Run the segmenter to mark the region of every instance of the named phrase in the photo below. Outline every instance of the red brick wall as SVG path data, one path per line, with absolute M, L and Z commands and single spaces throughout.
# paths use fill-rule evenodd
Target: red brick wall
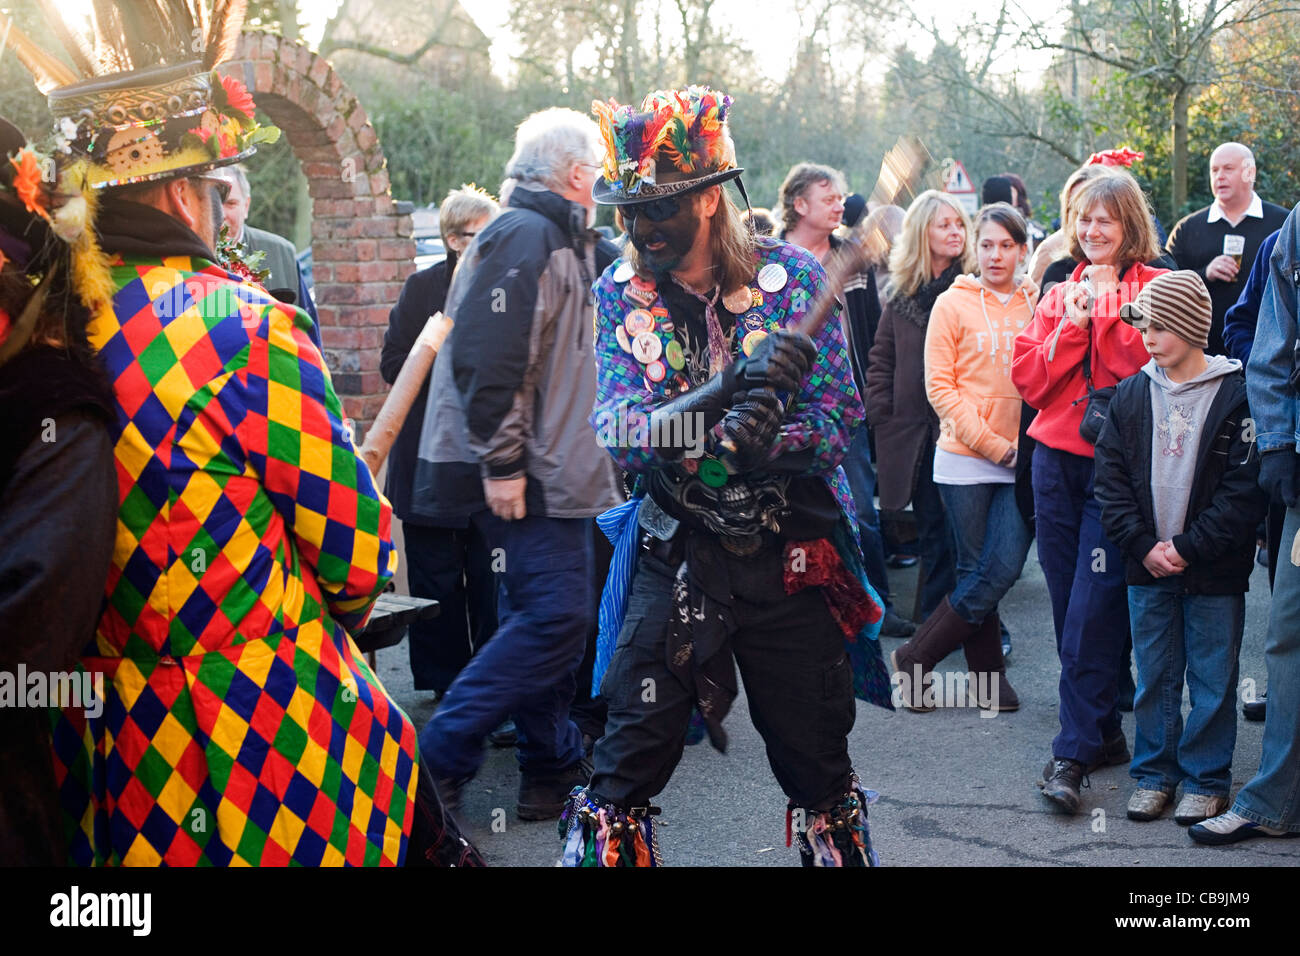
M 234 59 L 220 68 L 244 81 L 261 107 L 281 129 L 301 164 L 312 199 L 312 247 L 316 303 L 320 318 L 324 357 L 347 414 L 354 420 L 358 445 L 382 404 L 388 390 L 379 373 L 380 350 L 390 308 L 397 300 L 404 279 L 413 271 L 415 250 L 409 206 L 393 202 L 383 149 L 361 103 L 327 62 L 302 44 L 267 33 L 245 32 Z

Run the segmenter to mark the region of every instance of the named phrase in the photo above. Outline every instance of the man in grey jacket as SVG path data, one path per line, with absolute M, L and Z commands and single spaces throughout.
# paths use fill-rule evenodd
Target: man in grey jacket
M 502 214 L 479 234 L 457 268 L 444 310 L 456 323 L 435 365 L 413 489 L 412 510 L 441 522 L 473 524 L 487 541 L 499 579 L 499 625 L 495 636 L 458 676 L 420 737 L 421 751 L 439 780 L 444 799 L 456 809 L 460 790 L 481 765 L 483 739 L 509 715 L 517 725 L 521 780 L 517 812 L 522 819 L 554 819 L 573 785 L 586 782 L 581 733 L 567 715 L 592 618 L 592 518 L 620 501 L 616 472 L 586 420 L 597 394 L 592 330 L 595 233 L 590 228 L 599 143 L 597 125 L 573 110 L 548 109 L 521 123 L 506 174 L 518 181 Z

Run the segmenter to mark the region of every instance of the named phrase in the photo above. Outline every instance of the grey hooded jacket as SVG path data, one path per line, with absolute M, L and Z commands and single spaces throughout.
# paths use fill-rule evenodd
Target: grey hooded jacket
M 594 299 L 590 288 L 596 276 L 593 248 L 596 234 L 586 227 L 586 209 L 552 192 L 520 183 L 512 193 L 507 209 L 480 233 L 457 266 L 444 311 L 455 323 L 434 366 L 411 501 L 412 511 L 438 525 L 462 527 L 470 514 L 485 507 L 481 479 L 527 476 L 525 503 L 528 514 L 562 518 L 592 517 L 622 501 L 617 473 L 587 420 L 597 395 L 593 337 Z

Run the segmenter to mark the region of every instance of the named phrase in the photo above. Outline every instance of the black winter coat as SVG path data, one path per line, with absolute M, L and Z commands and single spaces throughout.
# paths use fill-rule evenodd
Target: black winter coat
M 1267 511 L 1267 498 L 1258 486 L 1259 456 L 1251 429 L 1244 376 L 1239 371 L 1224 377 L 1209 410 L 1199 446 L 1184 533 L 1173 536 L 1173 545 L 1189 565 L 1181 576 L 1187 594 L 1236 595 L 1247 591 L 1253 566 L 1256 528 Z M 1102 509 L 1102 524 L 1107 535 L 1126 555 L 1126 582 L 1131 586 L 1157 583 L 1141 561 L 1157 543 L 1151 482 L 1153 416 L 1149 375 L 1140 371 L 1120 382 L 1110 405 L 1107 422 L 1096 445 L 1094 490 Z

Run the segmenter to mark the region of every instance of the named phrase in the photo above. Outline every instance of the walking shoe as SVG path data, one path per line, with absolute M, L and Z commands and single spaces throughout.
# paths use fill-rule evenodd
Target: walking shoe
M 1055 759 L 1053 765 L 1052 772 L 1044 783 L 1043 795 L 1066 813 L 1075 814 L 1081 805 L 1080 788 L 1090 786 L 1090 782 L 1087 778 L 1084 765 L 1078 761 L 1067 759 Z
M 506 748 L 515 746 L 518 741 L 518 733 L 514 721 L 509 719 L 488 735 L 489 742 L 495 748 Z
M 1266 717 L 1266 701 L 1267 695 L 1265 694 L 1252 701 L 1243 703 L 1242 708 L 1243 717 L 1248 721 L 1257 722 L 1264 721 Z
M 905 569 L 913 567 L 918 563 L 919 559 L 917 556 L 900 553 L 895 553 L 887 559 L 887 566 L 892 569 Z
M 1227 845 L 1260 836 L 1279 837 L 1294 837 L 1300 834 L 1266 826 L 1246 819 L 1231 809 L 1217 816 L 1191 826 L 1188 831 L 1189 836 L 1196 842 L 1208 845 Z
M 890 637 L 898 637 L 907 638 L 914 634 L 918 626 L 913 622 L 900 616 L 892 608 L 886 610 L 879 636 Z
M 1086 773 L 1090 774 L 1106 766 L 1115 766 L 1130 763 L 1132 758 L 1122 728 L 1116 732 L 1115 736 L 1103 742 L 1103 749 L 1102 756 L 1088 765 Z M 1042 778 L 1037 785 L 1042 788 L 1044 782 L 1053 774 L 1054 758 L 1049 758 L 1042 772 Z
M 592 774 L 592 766 L 584 758 L 569 767 L 551 773 L 539 773 L 521 772 L 518 801 L 516 809 L 518 817 L 522 820 L 555 820 L 564 808 L 574 787 L 588 785 Z
M 973 693 L 975 706 L 997 712 L 1013 712 L 1020 708 L 1018 696 L 1006 677 L 1006 669 L 1001 647 L 1001 629 L 999 615 L 995 612 L 991 612 L 964 644 L 964 652 L 969 670 L 977 676 Z M 991 680 L 996 680 L 998 690 L 996 700 L 979 700 L 978 695 L 981 685 L 991 698 Z M 982 682 L 978 679 L 981 674 L 991 675 Z
M 1162 816 L 1173 796 L 1171 792 L 1165 790 L 1140 788 L 1133 792 L 1128 802 L 1127 809 L 1128 818 L 1135 821 L 1146 822 L 1155 820 Z
M 435 786 L 440 801 L 447 812 L 459 822 L 462 816 L 463 793 L 465 786 L 472 780 L 473 774 L 456 778 L 439 778 L 435 780 Z
M 1199 823 L 1224 813 L 1229 807 L 1228 799 L 1224 796 L 1211 795 L 1198 793 L 1185 793 L 1175 810 L 1174 821 L 1183 826 Z

